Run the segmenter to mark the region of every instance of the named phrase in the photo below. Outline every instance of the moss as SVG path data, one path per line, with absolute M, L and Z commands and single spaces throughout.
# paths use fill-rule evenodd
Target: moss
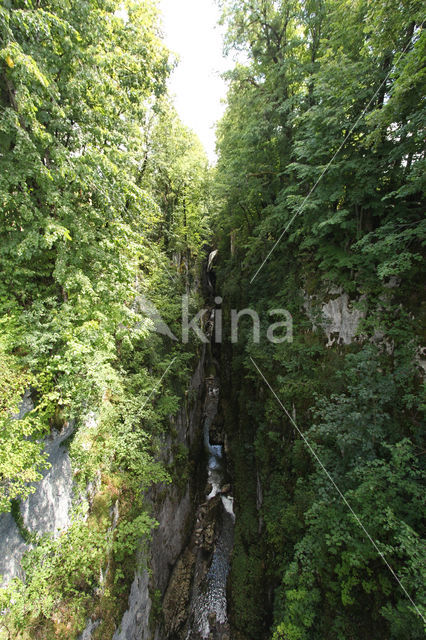
M 188 448 L 181 443 L 172 444 L 172 461 L 168 468 L 168 471 L 172 479 L 173 485 L 177 487 L 181 495 L 185 493 L 188 482 L 194 471 L 194 466 L 193 462 L 190 458 Z
M 134 576 L 135 562 L 135 557 L 133 556 L 120 564 L 120 580 L 116 581 L 116 566 L 112 556 L 109 560 L 109 568 L 102 594 L 97 604 L 95 611 L 95 618 L 101 620 L 101 623 L 93 633 L 93 640 L 110 640 L 114 634 L 118 624 L 127 608 L 128 604 L 128 596 Z
M 39 537 L 37 533 L 33 532 L 25 526 L 22 514 L 20 508 L 20 501 L 15 499 L 11 501 L 11 514 L 22 537 L 27 544 L 31 545 L 37 543 Z
M 113 498 L 110 492 L 104 489 L 100 491 L 94 496 L 92 506 L 91 513 L 89 517 L 89 522 L 95 526 L 105 526 L 110 519 L 110 510 L 113 504 Z
M 151 589 L 150 592 L 151 607 L 149 621 L 149 625 L 152 632 L 157 627 L 162 624 L 163 620 L 162 595 L 160 589 Z

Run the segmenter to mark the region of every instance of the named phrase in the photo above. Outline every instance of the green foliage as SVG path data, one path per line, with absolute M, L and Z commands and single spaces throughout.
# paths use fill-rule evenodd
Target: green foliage
M 127 599 L 137 549 L 155 525 L 144 509 L 143 495 L 152 485 L 170 483 L 169 473 L 159 461 L 165 432 L 170 430 L 170 417 L 178 412 L 196 352 L 194 345 L 183 347 L 158 334 L 138 304 L 141 294 L 151 301 L 177 336 L 180 332 L 181 294 L 193 289 L 209 232 L 210 180 L 206 157 L 197 138 L 181 124 L 164 91 L 172 64 L 161 40 L 156 4 L 128 1 L 108 0 L 32 2 L 13 0 L 0 6 L 0 267 L 2 274 L 0 285 L 0 511 L 12 508 L 22 532 L 36 543 L 25 559 L 26 580 L 15 580 L 1 594 L 2 624 L 12 638 L 77 638 L 95 609 L 103 620 L 97 632 L 102 639 L 111 638 Z M 19 502 L 30 494 L 46 465 L 42 437 L 72 420 L 75 428 L 68 444 L 77 492 L 84 495 L 89 481 L 97 493 L 85 518 L 76 510 L 72 527 L 57 538 L 37 539 L 21 525 Z M 20 421 L 12 418 L 26 389 L 30 389 L 36 407 Z M 119 513 L 118 523 L 112 518 L 115 507 Z
M 25 498 L 34 491 L 34 487 L 31 483 L 38 480 L 42 477 L 40 471 L 46 467 L 46 457 L 43 453 L 40 438 L 46 428 L 42 410 L 32 411 L 22 419 L 17 420 L 18 406 L 24 392 L 28 387 L 32 378 L 21 366 L 18 359 L 7 352 L 2 340 L 0 346 L 0 494 L 0 511 L 9 511 L 11 501 L 21 498 Z
M 256 478 L 251 474 L 250 454 L 247 448 L 247 443 L 243 436 L 239 441 L 239 452 L 236 447 L 232 452 L 232 459 L 235 466 L 235 473 L 237 480 L 235 491 L 239 501 L 237 506 L 233 556 L 230 574 L 230 599 L 232 615 L 232 620 L 236 630 L 250 638 L 261 637 L 266 628 L 265 621 L 264 597 L 263 595 L 265 579 L 264 572 L 264 562 L 262 550 L 259 546 L 259 533 L 256 509 Z M 256 606 L 247 606 L 251 602 L 256 602 Z
M 172 447 L 172 461 L 168 468 L 170 476 L 174 485 L 177 486 L 183 495 L 186 490 L 188 482 L 194 469 L 193 461 L 191 461 L 189 454 L 190 453 L 187 447 L 181 443 L 176 444 L 178 445 Z
M 68 530 L 57 541 L 46 535 L 25 557 L 23 563 L 26 579 L 25 583 L 15 578 L 2 592 L 2 598 L 7 614 L 5 624 L 19 633 L 25 632 L 30 638 L 32 629 L 36 634 L 46 620 L 58 625 L 70 624 L 70 633 L 77 631 L 78 627 L 84 623 L 86 612 L 86 606 L 91 600 L 92 591 L 96 585 L 96 577 L 104 563 L 108 544 L 108 540 L 105 531 L 87 527 L 82 518 L 77 518 Z
M 276 2 L 272 0 L 221 0 L 227 48 L 244 54 L 229 74 L 228 108 L 218 128 L 219 161 L 214 182 L 219 206 L 215 225 L 221 256 L 218 283 L 227 308 L 253 308 L 265 319 L 271 308 L 285 308 L 292 312 L 295 330 L 293 344 L 253 344 L 243 332 L 238 345 L 224 345 L 224 359 L 234 367 L 224 386 L 234 407 L 227 420 L 233 454 L 247 456 L 247 465 L 235 465 L 237 518 L 234 563 L 231 573 L 231 614 L 241 637 L 298 640 L 362 638 L 420 638 L 424 630 L 419 616 L 254 369 L 249 356 L 256 360 L 272 387 L 309 441 L 420 609 L 424 607 L 419 558 L 424 556 L 419 500 L 423 450 L 421 384 L 416 352 L 422 341 L 421 277 L 424 259 L 424 38 L 421 2 L 321 0 Z M 339 289 L 363 306 L 366 316 L 352 345 L 326 348 L 320 308 Z M 254 600 L 249 573 L 259 560 L 259 547 L 263 564 L 262 602 L 266 605 L 264 620 L 274 617 L 270 630 L 255 628 L 249 620 Z M 314 325 L 306 316 L 306 293 L 319 301 Z M 257 523 L 256 546 L 249 545 L 250 533 Z M 259 476 L 258 487 L 246 479 Z
M 119 525 L 116 532 L 113 546 L 113 550 L 115 557 L 118 562 L 122 562 L 126 556 L 132 556 L 138 547 L 138 544 L 141 538 L 150 534 L 152 529 L 159 524 L 146 514 L 141 514 L 130 522 L 124 522 Z M 117 573 L 115 578 L 118 578 Z
M 162 618 L 162 595 L 160 590 L 157 589 L 150 593 L 150 598 L 152 604 L 150 614 L 150 625 L 154 628 L 161 622 Z

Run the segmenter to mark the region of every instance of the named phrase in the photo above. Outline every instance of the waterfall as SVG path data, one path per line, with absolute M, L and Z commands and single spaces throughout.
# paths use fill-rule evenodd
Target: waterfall
M 215 311 L 211 305 L 204 319 L 204 330 L 211 340 L 210 346 L 206 347 L 204 409 L 201 423 L 206 463 L 205 474 L 199 474 L 199 485 L 197 505 L 195 509 L 195 521 L 187 544 L 174 568 L 163 598 L 164 625 L 155 639 L 164 640 L 230 640 L 230 627 L 228 619 L 227 582 L 233 545 L 235 517 L 233 507 L 233 498 L 228 475 L 223 434 L 219 428 L 220 386 L 218 375 L 217 351 L 218 346 L 214 341 L 214 329 Z M 213 301 L 215 295 L 213 263 L 217 252 L 212 252 L 206 262 L 204 275 L 206 284 L 205 296 Z
M 207 501 L 210 502 L 220 496 L 219 507 L 216 511 L 219 521 L 217 529 L 217 538 L 208 570 L 200 585 L 195 581 L 190 608 L 190 617 L 192 623 L 186 636 L 187 640 L 199 638 L 222 638 L 229 635 L 228 630 L 226 586 L 233 543 L 233 535 L 235 516 L 233 510 L 233 499 L 230 493 L 230 486 L 226 484 L 226 464 L 223 444 L 210 444 L 210 427 L 216 415 L 219 398 L 219 389 L 216 378 L 207 379 L 206 415 L 204 425 L 204 439 L 208 460 L 208 490 Z M 200 565 L 203 561 L 202 552 L 198 561 Z
M 218 378 L 214 376 L 206 377 L 206 395 L 204 413 L 203 433 L 207 462 L 207 484 L 204 501 L 200 506 L 198 512 L 195 539 L 198 549 L 195 564 L 194 576 L 188 613 L 188 622 L 186 630 L 185 640 L 214 639 L 220 640 L 229 638 L 229 626 L 227 614 L 227 597 L 226 588 L 232 550 L 235 518 L 230 484 L 227 483 L 226 461 L 223 442 L 211 442 L 211 428 L 217 416 L 218 412 L 220 390 Z M 212 519 L 206 518 L 208 513 L 214 514 Z M 204 545 L 200 544 L 203 537 Z

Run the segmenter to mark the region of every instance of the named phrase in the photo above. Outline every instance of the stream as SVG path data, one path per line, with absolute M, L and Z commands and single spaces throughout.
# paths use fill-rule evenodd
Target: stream
M 197 638 L 205 638 L 224 639 L 229 638 L 229 627 L 227 615 L 227 602 L 226 587 L 232 549 L 235 517 L 233 509 L 233 498 L 230 492 L 230 485 L 227 484 L 226 465 L 223 444 L 210 444 L 210 428 L 217 413 L 219 397 L 219 387 L 215 378 L 206 379 L 207 389 L 206 408 L 204 426 L 204 442 L 206 451 L 208 455 L 208 482 L 207 487 L 210 491 L 206 497 L 208 502 L 216 501 L 216 539 L 210 565 L 200 584 L 196 577 L 204 569 L 202 553 L 197 559 L 194 584 L 190 607 L 190 614 L 191 626 L 186 637 L 189 640 Z
M 187 544 L 174 568 L 163 599 L 164 631 L 160 636 L 170 640 L 230 640 L 231 630 L 228 618 L 227 585 L 234 539 L 235 518 L 232 492 L 225 451 L 225 435 L 221 427 L 219 405 L 220 386 L 218 374 L 218 363 L 216 359 L 218 348 L 213 339 L 215 314 L 214 306 L 210 307 L 204 319 L 204 331 L 211 341 L 207 349 L 204 368 L 205 382 L 204 402 L 201 426 L 205 454 L 206 466 L 198 481 L 206 484 L 197 488 L 198 500 L 194 516 L 195 522 Z M 206 279 L 210 301 L 214 299 L 214 283 L 213 260 L 215 252 L 209 255 Z
M 215 421 L 218 415 L 220 388 L 219 380 L 214 374 L 205 378 L 206 387 L 203 429 L 204 447 L 207 457 L 207 486 L 205 492 L 205 501 L 198 508 L 194 539 L 198 549 L 195 561 L 195 567 L 188 613 L 188 622 L 185 640 L 229 640 L 231 635 L 228 619 L 227 582 L 233 546 L 235 518 L 233 504 L 233 498 L 227 470 L 223 433 L 219 434 L 215 428 Z M 215 348 L 213 335 L 214 331 L 215 311 L 211 308 L 207 326 L 211 341 L 206 371 L 216 364 L 213 355 Z M 207 269 L 207 278 L 212 299 L 215 294 L 215 284 L 214 261 L 218 251 L 214 251 L 209 254 Z

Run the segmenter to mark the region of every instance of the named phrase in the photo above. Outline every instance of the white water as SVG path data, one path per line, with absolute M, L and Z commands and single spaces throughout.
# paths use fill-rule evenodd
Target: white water
M 210 632 L 218 625 L 227 625 L 227 606 L 226 587 L 233 544 L 233 534 L 235 517 L 233 509 L 233 497 L 228 494 L 221 493 L 226 477 L 226 472 L 223 445 L 211 445 L 209 438 L 209 430 L 217 411 L 219 390 L 214 384 L 209 384 L 208 395 L 206 406 L 206 417 L 204 425 L 204 441 L 206 450 L 208 454 L 208 482 L 212 487 L 206 499 L 211 500 L 219 494 L 223 508 L 221 515 L 221 524 L 218 539 L 213 553 L 212 560 L 203 584 L 191 607 L 194 614 L 194 624 L 196 628 L 189 631 L 187 638 L 193 638 L 193 631 L 204 639 L 208 638 Z

